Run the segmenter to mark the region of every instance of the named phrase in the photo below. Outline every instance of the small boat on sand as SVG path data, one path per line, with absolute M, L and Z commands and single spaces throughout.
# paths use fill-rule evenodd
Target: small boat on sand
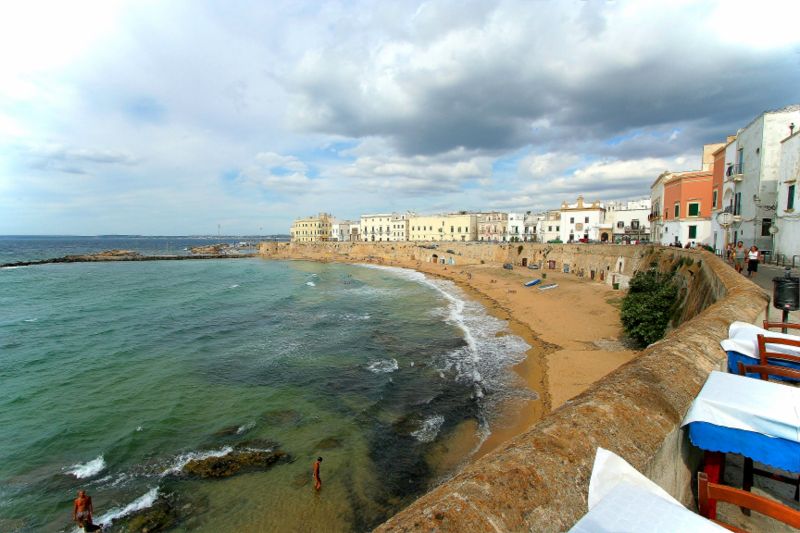
M 531 287 L 541 283 L 541 279 L 535 279 L 528 282 L 524 283 L 524 286 L 529 287 Z
M 541 291 L 557 288 L 558 286 L 558 284 L 554 283 L 549 283 L 551 284 L 546 284 L 539 287 L 540 292 Z

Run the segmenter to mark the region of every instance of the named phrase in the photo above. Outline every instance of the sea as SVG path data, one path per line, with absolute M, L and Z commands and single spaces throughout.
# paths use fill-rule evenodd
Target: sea
M 528 345 L 452 283 L 405 269 L 368 265 L 266 260 L 255 256 L 242 259 L 52 264 L 0 269 L 0 532 L 72 532 L 72 501 L 81 488 L 93 498 L 96 520 L 110 531 L 123 530 L 130 518 L 167 503 L 169 531 L 368 531 L 459 469 L 481 445 L 509 399 L 533 397 L 511 368 L 524 359 Z M 206 237 L 0 237 L 0 264 L 125 248 L 145 253 L 185 253 L 190 246 L 219 242 Z M 250 471 L 224 478 L 194 479 L 181 474 L 190 460 L 229 454 L 233 449 L 282 450 L 289 458 L 265 470 Z M 314 491 L 310 468 L 317 457 L 322 456 L 322 491 Z

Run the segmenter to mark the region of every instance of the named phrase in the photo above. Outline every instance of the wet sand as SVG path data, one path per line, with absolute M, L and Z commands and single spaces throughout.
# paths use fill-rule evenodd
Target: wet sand
M 511 272 L 496 264 L 455 266 L 413 261 L 400 261 L 391 264 L 453 280 L 472 297 L 480 301 L 492 315 L 508 321 L 510 330 L 525 339 L 531 347 L 525 360 L 513 368 L 530 388 L 539 394 L 539 400 L 517 401 L 505 406 L 504 413 L 491 427 L 491 434 L 480 446 L 473 458 L 480 457 L 528 429 L 545 414 L 586 390 L 590 385 L 636 356 L 639 352 L 627 348 L 620 342 L 622 331 L 617 304 L 622 294 L 601 283 L 546 269 L 547 279 L 543 281 L 558 283 L 558 288 L 546 291 L 524 287 L 524 282 L 541 277 L 542 271 L 517 267 Z M 463 443 L 452 443 L 453 447 L 463 447 Z

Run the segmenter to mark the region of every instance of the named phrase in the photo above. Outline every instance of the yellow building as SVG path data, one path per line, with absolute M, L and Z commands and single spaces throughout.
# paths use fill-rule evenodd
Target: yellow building
M 333 217 L 329 214 L 325 213 L 321 213 L 317 215 L 309 217 L 296 219 L 291 226 L 290 233 L 292 242 L 322 242 L 331 240 L 332 222 Z
M 475 241 L 477 237 L 477 215 L 464 213 L 423 216 L 411 216 L 409 220 L 409 241 Z

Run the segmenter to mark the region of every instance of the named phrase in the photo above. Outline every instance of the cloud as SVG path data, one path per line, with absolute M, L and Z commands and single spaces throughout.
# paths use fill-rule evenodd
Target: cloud
M 29 168 L 47 171 L 55 171 L 76 174 L 89 174 L 89 169 L 99 165 L 120 165 L 131 166 L 140 162 L 136 157 L 126 152 L 103 149 L 71 147 L 56 143 L 36 145 L 25 145 L 17 148 L 17 154 Z

